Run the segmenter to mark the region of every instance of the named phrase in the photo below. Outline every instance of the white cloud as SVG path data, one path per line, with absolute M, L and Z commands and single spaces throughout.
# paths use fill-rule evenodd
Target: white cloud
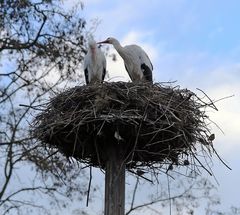
M 229 82 L 222 85 L 217 86 L 213 86 L 213 88 L 208 91 L 209 95 L 213 98 L 219 99 L 233 95 L 233 97 L 224 99 L 216 103 L 217 109 L 218 107 L 218 112 L 210 113 L 210 117 L 224 132 L 224 136 L 218 128 L 214 128 L 214 132 L 218 134 L 215 142 L 223 154 L 227 154 L 235 151 L 235 147 L 238 146 L 240 149 L 240 137 L 239 139 L 240 129 L 240 88 L 239 83 Z M 220 143 L 219 145 L 216 143 Z

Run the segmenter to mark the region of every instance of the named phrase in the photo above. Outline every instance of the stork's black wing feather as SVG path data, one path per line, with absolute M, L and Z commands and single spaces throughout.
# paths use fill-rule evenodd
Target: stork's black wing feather
M 106 68 L 103 68 L 102 77 L 102 83 L 104 81 L 106 73 Z
M 89 77 L 87 67 L 84 71 L 86 84 L 89 84 Z
M 142 69 L 145 80 L 151 82 L 152 83 L 153 82 L 152 77 L 152 70 L 145 64 L 141 64 L 141 69 Z

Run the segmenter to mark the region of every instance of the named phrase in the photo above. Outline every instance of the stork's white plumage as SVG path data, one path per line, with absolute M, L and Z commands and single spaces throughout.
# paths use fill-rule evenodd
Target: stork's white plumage
M 102 51 L 97 46 L 96 42 L 92 39 L 90 40 L 89 41 L 89 48 L 87 53 L 84 59 L 84 71 L 86 83 L 89 84 L 90 82 L 90 84 L 98 82 L 102 82 L 104 80 L 106 73 L 106 59 Z
M 147 81 L 152 82 L 152 74 L 153 66 L 147 54 L 146 53 L 140 46 L 136 45 L 129 45 L 122 47 L 118 40 L 114 38 L 110 37 L 105 40 L 106 41 L 98 42 L 99 43 L 105 43 L 112 44 L 117 51 L 123 59 L 124 61 L 125 67 L 130 77 L 133 82 L 142 81 Z

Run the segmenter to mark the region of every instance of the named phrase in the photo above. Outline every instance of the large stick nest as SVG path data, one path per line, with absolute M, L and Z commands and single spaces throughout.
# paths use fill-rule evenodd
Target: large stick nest
M 141 166 L 149 166 L 156 163 L 160 164 L 165 162 L 188 165 L 192 158 L 196 158 L 197 145 L 204 146 L 199 150 L 212 148 L 210 133 L 206 122 L 208 118 L 205 113 L 205 108 L 212 105 L 204 102 L 191 91 L 177 87 L 165 86 L 158 84 L 139 84 L 120 82 L 116 82 L 74 87 L 53 97 L 48 104 L 44 106 L 44 110 L 36 117 L 33 129 L 34 136 L 42 142 L 52 147 L 57 147 L 62 153 L 68 157 L 73 157 L 81 161 L 90 165 L 104 168 L 107 157 L 108 149 L 113 146 L 117 148 L 123 155 L 129 169 Z

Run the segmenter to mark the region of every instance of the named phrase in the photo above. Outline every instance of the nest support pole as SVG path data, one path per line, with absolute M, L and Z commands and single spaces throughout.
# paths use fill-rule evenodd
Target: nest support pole
M 106 161 L 105 182 L 105 210 L 104 215 L 124 215 L 125 213 L 124 209 L 125 201 L 125 164 L 118 147 L 114 147 L 114 145 L 108 149 L 108 160 Z

